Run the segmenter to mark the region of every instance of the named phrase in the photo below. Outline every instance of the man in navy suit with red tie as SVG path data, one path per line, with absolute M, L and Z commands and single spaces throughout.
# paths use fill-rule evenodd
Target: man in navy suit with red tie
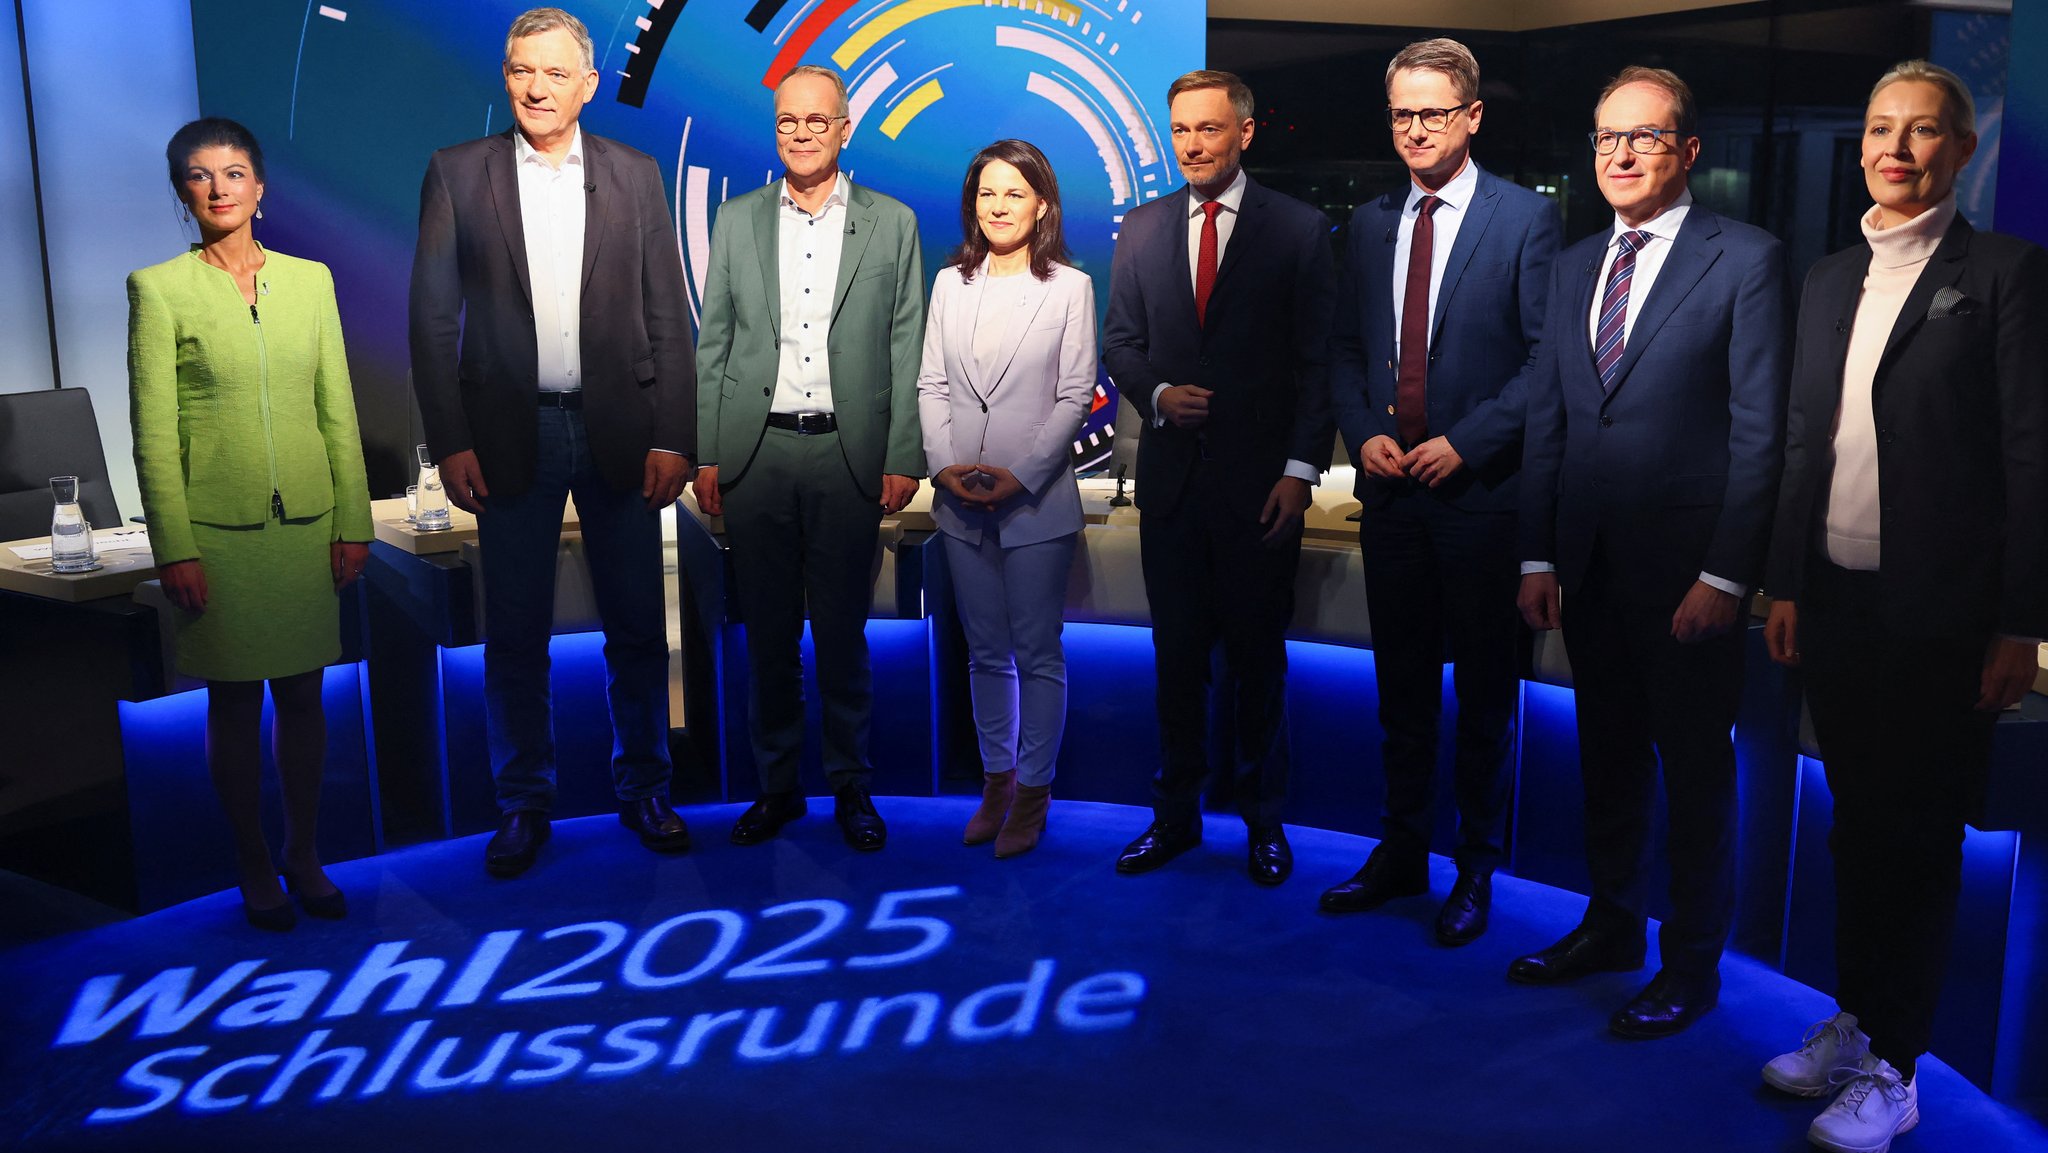
M 1747 597 L 1762 576 L 1780 474 L 1788 364 L 1788 325 L 1781 244 L 1773 237 L 1692 203 L 1686 177 L 1700 150 L 1691 92 L 1666 70 L 1630 67 L 1606 87 L 1592 133 L 1598 187 L 1617 214 L 1614 226 L 1565 250 L 1554 263 L 1541 362 L 1531 387 L 1524 463 L 1520 608 L 1532 628 L 1563 628 L 1576 696 L 1592 894 L 1582 924 L 1554 945 L 1513 962 L 1509 976 L 1526 984 L 1555 984 L 1596 972 L 1634 970 L 1644 963 L 1651 821 L 1660 762 L 1668 812 L 1671 913 L 1659 932 L 1661 971 L 1609 1020 L 1611 1032 L 1631 1039 L 1670 1036 L 1714 1006 L 1719 990 L 1718 961 L 1731 927 L 1734 900 L 1735 768 L 1731 734 L 1742 690 Z
M 1515 524 L 1527 384 L 1536 364 L 1550 264 L 1562 239 L 1558 210 L 1548 199 L 1481 170 L 1469 153 L 1483 116 L 1477 60 L 1457 40 L 1431 39 L 1407 46 L 1389 63 L 1387 124 L 1412 179 L 1401 189 L 1357 208 L 1352 219 L 1332 343 L 1332 401 L 1347 449 L 1359 466 L 1360 536 L 1384 742 L 1385 802 L 1381 842 L 1357 874 L 1321 895 L 1324 911 L 1353 913 L 1426 891 L 1445 650 L 1454 662 L 1458 707 L 1454 785 L 1459 814 L 1458 877 L 1435 925 L 1440 943 L 1463 946 L 1486 931 L 1493 871 L 1503 859 L 1507 792 L 1506 762 L 1519 678 Z
M 1207 771 L 1212 721 L 1249 835 L 1248 871 L 1261 884 L 1280 884 L 1291 872 L 1292 856 L 1280 824 L 1290 758 L 1285 717 L 1285 630 L 1290 620 L 1304 513 L 1333 446 L 1325 369 L 1334 266 L 1326 218 L 1311 206 L 1261 187 L 1242 172 L 1241 155 L 1254 133 L 1252 93 L 1229 72 L 1197 71 L 1177 79 L 1169 90 L 1170 131 L 1187 187 L 1132 210 L 1123 220 L 1113 263 L 1102 360 L 1120 393 L 1144 419 L 1136 475 L 1143 570 L 1153 629 L 1162 762 L 1155 784 L 1155 821 L 1118 859 L 1120 873 L 1146 873 L 1200 842 L 1200 793 Z M 1230 715 L 1210 717 L 1212 658 L 1220 645 L 1218 698 Z

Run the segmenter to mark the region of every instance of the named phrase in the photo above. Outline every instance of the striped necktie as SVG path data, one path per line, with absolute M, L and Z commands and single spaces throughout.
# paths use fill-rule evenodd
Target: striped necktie
M 1624 350 L 1624 334 L 1630 288 L 1636 261 L 1636 253 L 1645 246 L 1650 234 L 1642 231 L 1628 231 L 1619 236 L 1619 249 L 1609 271 L 1596 333 L 1594 355 L 1603 390 L 1611 392 L 1615 382 L 1615 374 Z

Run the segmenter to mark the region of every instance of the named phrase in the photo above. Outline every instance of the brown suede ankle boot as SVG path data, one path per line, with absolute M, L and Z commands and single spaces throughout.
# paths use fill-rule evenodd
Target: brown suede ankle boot
M 979 845 L 995 839 L 1011 807 L 1015 791 L 1015 769 L 999 773 L 984 773 L 984 789 L 980 805 L 967 823 L 962 842 L 967 845 Z
M 1020 785 L 1016 787 L 1014 802 L 995 842 L 995 857 L 1002 858 L 1019 855 L 1035 847 L 1045 826 L 1049 804 L 1050 785 L 1042 786 Z

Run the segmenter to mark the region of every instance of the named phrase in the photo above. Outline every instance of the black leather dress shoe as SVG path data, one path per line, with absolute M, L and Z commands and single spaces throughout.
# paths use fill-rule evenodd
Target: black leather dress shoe
M 1366 862 L 1349 880 L 1324 891 L 1319 898 L 1319 907 L 1326 912 L 1341 913 L 1370 911 L 1394 899 L 1426 893 L 1428 889 L 1427 857 L 1403 859 L 1403 855 L 1388 850 L 1382 845 L 1373 851 Z
M 1717 1004 L 1719 987 L 1718 973 L 1704 977 L 1683 976 L 1664 970 L 1610 1019 L 1609 1028 L 1615 1035 L 1631 1039 L 1660 1039 L 1682 1031 Z
M 1461 872 L 1438 916 L 1435 929 L 1436 938 L 1440 944 L 1453 947 L 1466 945 L 1483 935 L 1488 926 L 1491 896 L 1491 874 Z
M 1626 937 L 1580 926 L 1548 948 L 1517 959 L 1510 965 L 1509 978 L 1519 983 L 1545 985 L 1566 983 L 1594 973 L 1632 971 L 1644 965 L 1645 943 L 1642 937 Z
M 834 817 L 847 844 L 858 851 L 875 851 L 884 847 L 886 840 L 886 827 L 867 793 L 857 788 L 847 788 L 835 793 Z
M 1248 836 L 1248 873 L 1256 883 L 1275 887 L 1287 880 L 1293 868 L 1293 856 L 1281 825 L 1250 828 Z
M 792 791 L 784 793 L 767 793 L 762 795 L 743 812 L 732 828 L 730 838 L 733 843 L 743 845 L 757 844 L 773 838 L 785 824 L 806 814 L 806 802 L 800 792 Z
M 486 870 L 490 875 L 509 878 L 521 874 L 533 864 L 540 849 L 550 837 L 551 828 L 548 814 L 535 810 L 523 810 L 503 815 L 498 830 L 486 846 Z
M 1138 874 L 1148 872 L 1167 863 L 1177 856 L 1201 843 L 1201 828 L 1199 818 L 1184 822 L 1156 820 L 1120 854 L 1116 864 L 1117 872 L 1125 874 Z
M 687 851 L 691 846 L 691 838 L 685 822 L 672 808 L 667 798 L 656 796 L 622 804 L 620 811 L 620 822 L 638 836 L 643 845 L 657 852 L 678 853 Z

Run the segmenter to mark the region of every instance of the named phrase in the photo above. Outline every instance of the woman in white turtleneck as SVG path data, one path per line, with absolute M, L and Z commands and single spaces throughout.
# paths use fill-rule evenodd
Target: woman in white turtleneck
M 1837 1015 L 1812 1027 L 1801 1046 L 1765 1066 L 1764 1081 L 1783 1092 L 1834 1099 L 1809 1128 L 1809 1140 L 1825 1149 L 1878 1153 L 1919 1120 L 1916 1060 L 1927 1049 L 1955 916 L 1964 828 L 1983 803 L 1994 719 L 2031 687 L 2040 637 L 2048 633 L 2048 310 L 2048 253 L 2024 240 L 1974 230 L 1957 212 L 1953 186 L 1976 147 L 1972 98 L 1950 71 L 1909 60 L 1877 82 L 1867 107 L 1860 162 L 1874 205 L 1861 221 L 1866 243 L 1824 258 L 1809 276 L 1802 299 L 1787 420 L 1786 466 L 1766 587 L 1774 600 L 1765 635 L 1774 660 L 1804 669 L 1807 699 L 1835 808 L 1830 841 L 1837 873 Z

